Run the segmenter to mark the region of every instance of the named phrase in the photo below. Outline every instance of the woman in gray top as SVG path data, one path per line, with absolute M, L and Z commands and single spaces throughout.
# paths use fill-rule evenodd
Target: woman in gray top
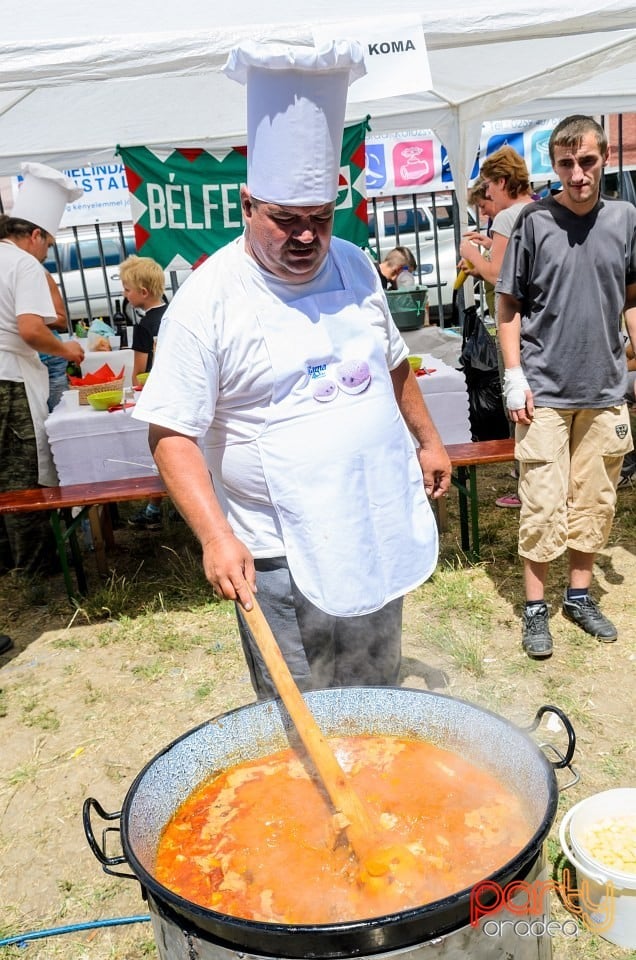
M 480 171 L 480 181 L 486 190 L 496 212 L 492 224 L 489 237 L 479 231 L 471 231 L 464 235 L 460 245 L 461 262 L 460 267 L 475 277 L 481 278 L 493 284 L 497 281 L 510 234 L 524 205 L 532 200 L 528 171 L 524 160 L 515 150 L 505 145 L 485 160 Z M 472 264 L 472 269 L 468 267 L 467 260 Z
M 511 232 L 522 210 L 532 200 L 528 170 L 522 157 L 512 147 L 504 146 L 487 158 L 481 167 L 480 180 L 487 191 L 495 212 L 489 237 L 479 232 L 470 232 L 465 235 L 459 248 L 463 258 L 459 266 L 494 286 L 498 278 Z M 495 502 L 498 507 L 520 509 L 521 502 L 516 491 L 497 498 Z M 503 383 L 504 365 L 499 340 L 497 336 L 497 350 L 500 379 Z M 469 261 L 473 269 L 466 268 Z

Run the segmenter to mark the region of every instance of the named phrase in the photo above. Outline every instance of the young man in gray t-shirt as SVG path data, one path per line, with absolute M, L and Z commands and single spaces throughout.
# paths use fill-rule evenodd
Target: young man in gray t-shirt
M 549 562 L 568 550 L 569 582 L 563 601 L 563 614 L 599 640 L 614 641 L 618 632 L 589 595 L 595 554 L 606 544 L 613 518 L 622 458 L 632 447 L 628 415 L 623 401 L 626 384 L 626 366 L 621 325 L 622 315 L 632 344 L 636 344 L 636 208 L 629 203 L 600 197 L 600 177 L 609 155 L 605 132 L 591 117 L 573 116 L 558 123 L 550 139 L 551 162 L 564 190 L 557 196 L 526 206 L 513 230 L 496 287 L 498 328 L 505 366 L 504 399 L 511 419 L 516 425 L 515 455 L 520 467 L 519 493 L 522 502 L 518 551 L 523 558 L 526 596 L 522 637 L 523 648 L 530 658 L 544 659 L 553 653 L 544 588 Z

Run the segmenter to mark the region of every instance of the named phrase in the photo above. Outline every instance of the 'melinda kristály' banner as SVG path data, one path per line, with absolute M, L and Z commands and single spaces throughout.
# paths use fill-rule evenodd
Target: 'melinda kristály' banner
M 66 205 L 60 226 L 66 228 L 91 224 L 104 224 L 130 220 L 131 216 L 127 179 L 123 163 L 114 156 L 102 163 L 66 169 L 62 172 L 84 191 L 77 200 Z M 14 202 L 22 180 L 21 176 L 11 177 L 11 195 Z
M 229 150 L 221 156 L 199 149 L 182 148 L 161 152 L 144 147 L 118 149 L 126 169 L 138 253 L 156 259 L 165 269 L 177 270 L 195 266 L 243 231 L 239 190 L 247 177 L 246 151 L 244 147 Z M 338 194 L 334 219 L 334 233 L 360 246 L 366 245 L 368 238 L 365 186 L 365 136 L 368 126 L 366 121 L 349 127 L 344 131 Z

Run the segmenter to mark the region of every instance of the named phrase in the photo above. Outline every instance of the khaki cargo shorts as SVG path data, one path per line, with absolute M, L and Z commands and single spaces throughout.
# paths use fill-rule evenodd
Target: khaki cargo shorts
M 515 435 L 515 457 L 519 464 L 519 495 L 522 502 L 519 533 L 519 555 L 536 562 L 549 562 L 569 548 L 585 553 L 595 553 L 606 544 L 611 528 L 616 502 L 616 489 L 624 455 L 633 449 L 629 417 L 625 404 L 603 409 L 566 410 L 551 408 L 537 408 L 531 425 L 517 425 Z

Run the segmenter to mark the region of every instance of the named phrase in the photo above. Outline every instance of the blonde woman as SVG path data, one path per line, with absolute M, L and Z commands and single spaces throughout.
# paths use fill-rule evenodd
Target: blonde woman
M 468 272 L 493 284 L 497 281 L 510 234 L 523 207 L 532 200 L 528 171 L 523 159 L 512 147 L 505 146 L 486 159 L 480 170 L 480 187 L 485 191 L 484 198 L 491 201 L 494 215 L 489 238 L 479 231 L 471 231 L 465 234 L 460 245 L 461 262 L 460 267 Z M 472 269 L 467 267 L 466 260 L 473 264 Z

